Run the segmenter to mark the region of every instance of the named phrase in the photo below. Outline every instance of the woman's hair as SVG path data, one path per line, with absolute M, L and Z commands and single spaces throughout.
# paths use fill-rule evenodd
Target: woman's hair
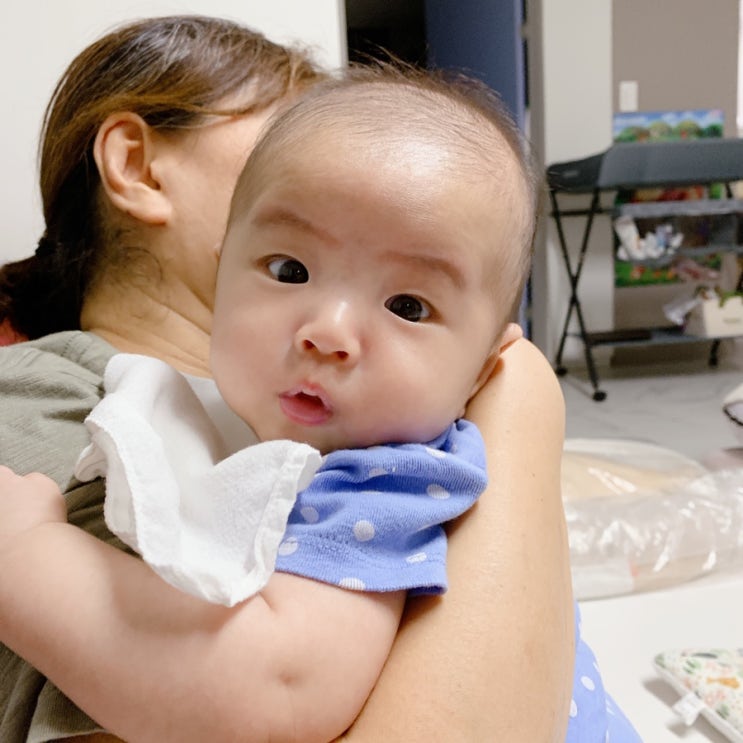
M 39 150 L 40 184 L 46 229 L 33 256 L 0 267 L 0 323 L 6 321 L 19 333 L 31 339 L 62 330 L 79 328 L 81 308 L 88 288 L 107 265 L 113 251 L 107 250 L 107 231 L 98 205 L 99 176 L 92 152 L 98 129 L 110 114 L 124 110 L 138 114 L 152 128 L 171 130 L 200 126 L 209 115 L 233 116 L 260 111 L 322 77 L 307 52 L 273 43 L 257 32 L 228 20 L 192 15 L 143 19 L 120 26 L 86 48 L 72 62 L 58 82 L 45 113 Z M 236 108 L 224 108 L 228 99 Z

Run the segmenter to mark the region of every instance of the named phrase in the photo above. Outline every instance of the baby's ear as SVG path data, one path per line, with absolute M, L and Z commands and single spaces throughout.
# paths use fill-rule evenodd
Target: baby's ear
M 502 353 L 510 345 L 523 337 L 523 330 L 519 324 L 511 322 L 506 327 L 502 335 L 498 344 L 498 354 Z
M 153 166 L 158 154 L 153 131 L 141 117 L 131 112 L 121 112 L 109 115 L 99 129 L 94 143 L 93 152 L 100 175 L 102 185 L 112 204 L 121 211 L 147 224 L 166 224 L 173 210 L 169 199 L 154 174 L 156 170 Z
M 523 337 L 523 332 L 520 326 L 515 323 L 509 323 L 506 327 L 503 333 L 496 343 L 485 361 L 470 394 L 469 400 L 481 389 L 492 373 L 502 352 L 513 343 Z

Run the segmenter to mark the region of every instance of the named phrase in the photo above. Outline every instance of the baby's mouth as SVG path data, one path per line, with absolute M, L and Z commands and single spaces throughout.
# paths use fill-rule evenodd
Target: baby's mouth
M 320 390 L 308 390 L 302 388 L 279 394 L 279 401 L 282 412 L 291 420 L 302 425 L 319 425 L 327 421 L 332 415 L 332 407 Z

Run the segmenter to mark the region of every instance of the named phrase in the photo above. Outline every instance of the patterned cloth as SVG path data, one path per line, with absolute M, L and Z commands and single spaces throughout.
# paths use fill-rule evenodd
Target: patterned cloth
M 592 651 L 581 637 L 581 620 L 579 608 L 576 602 L 575 611 L 575 624 L 576 652 L 573 689 L 566 743 L 642 743 L 641 739 L 630 722 L 604 688 L 598 664 Z
M 693 724 L 698 714 L 703 714 L 709 722 L 731 740 L 737 743 L 743 742 L 743 648 L 698 648 L 668 650 L 655 656 L 654 664 L 660 675 L 680 693 L 688 695 L 673 707 L 684 719 L 687 724 Z
M 476 426 L 460 419 L 429 444 L 401 444 L 332 452 L 325 459 L 310 485 L 297 496 L 277 558 L 276 570 L 304 576 L 350 589 L 379 592 L 411 589 L 411 593 L 443 593 L 446 589 L 446 536 L 441 524 L 456 517 L 472 506 L 486 485 L 484 445 Z

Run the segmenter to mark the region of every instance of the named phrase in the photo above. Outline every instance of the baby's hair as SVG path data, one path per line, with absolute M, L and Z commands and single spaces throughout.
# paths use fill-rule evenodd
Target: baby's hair
M 88 46 L 72 61 L 55 88 L 44 117 L 39 153 L 41 195 L 46 228 L 34 256 L 0 267 L 0 323 L 7 321 L 20 333 L 32 339 L 58 330 L 79 329 L 82 304 L 92 284 L 105 272 L 107 281 L 116 276 L 123 282 L 133 279 L 133 256 L 148 255 L 147 247 L 128 244 L 107 223 L 99 202 L 100 178 L 91 152 L 98 129 L 110 114 L 125 111 L 136 113 L 151 127 L 166 131 L 202 126 L 209 116 L 231 116 L 260 111 L 317 81 L 322 75 L 305 50 L 277 45 L 256 31 L 225 19 L 194 15 L 181 15 L 141 19 L 123 24 Z M 154 264 L 145 280 L 156 281 L 160 268 Z
M 498 281 L 499 299 L 509 308 L 508 319 L 514 318 L 530 266 L 537 208 L 537 182 L 529 149 L 520 131 L 499 96 L 482 82 L 466 75 L 424 70 L 401 63 L 377 62 L 352 67 L 335 77 L 320 82 L 274 119 L 250 155 L 238 183 L 233 201 L 232 216 L 248 207 L 262 187 L 263 175 L 284 162 L 291 164 L 292 154 L 306 146 L 308 131 L 340 136 L 358 137 L 380 149 L 413 136 L 439 144 L 455 155 L 458 165 L 458 174 L 470 179 L 474 188 L 495 184 L 498 198 L 508 201 L 507 213 L 513 221 L 513 244 L 506 246 L 507 255 L 498 256 L 497 273 L 505 275 L 506 281 Z

